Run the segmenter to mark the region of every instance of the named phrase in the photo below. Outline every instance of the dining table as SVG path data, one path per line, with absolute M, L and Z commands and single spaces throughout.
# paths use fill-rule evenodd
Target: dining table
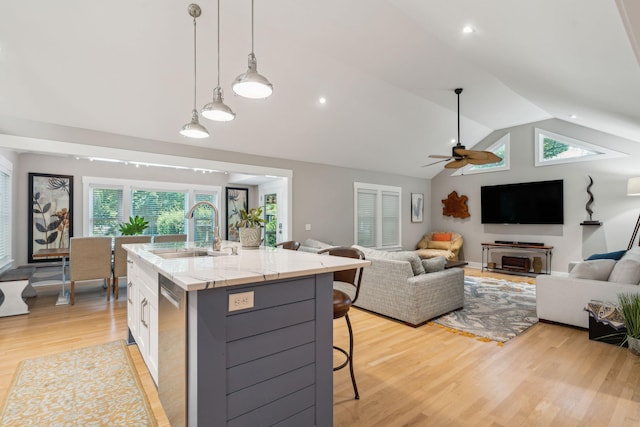
M 66 248 L 45 248 L 37 250 L 33 254 L 33 258 L 36 259 L 61 258 L 62 262 L 62 287 L 55 305 L 66 305 L 70 304 L 70 294 L 68 290 L 66 290 L 66 277 L 65 273 L 67 261 L 70 253 L 68 247 Z

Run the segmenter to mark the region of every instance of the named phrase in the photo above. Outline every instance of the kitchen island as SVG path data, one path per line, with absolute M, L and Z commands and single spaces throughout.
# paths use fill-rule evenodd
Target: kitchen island
M 195 247 L 193 243 L 124 245 L 129 255 L 128 287 L 130 339 L 137 342 L 153 376 L 154 367 L 161 401 L 173 426 L 210 426 L 304 425 L 331 426 L 333 421 L 332 396 L 332 272 L 369 265 L 368 261 L 269 248 L 246 250 L 236 247 L 237 255 L 231 254 L 234 242 L 223 242 L 220 252 Z

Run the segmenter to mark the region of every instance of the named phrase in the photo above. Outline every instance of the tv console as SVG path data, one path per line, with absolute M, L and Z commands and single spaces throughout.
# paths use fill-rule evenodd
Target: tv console
M 538 274 L 551 274 L 551 262 L 553 246 L 546 246 L 542 243 L 530 242 L 517 242 L 497 241 L 494 243 L 482 243 L 482 264 L 481 271 L 488 270 L 502 272 L 509 274 L 514 274 L 534 276 Z M 507 266 L 500 264 L 499 267 L 492 261 L 492 267 L 488 267 L 491 260 L 490 254 L 492 250 L 501 250 L 523 256 L 502 257 L 510 262 Z M 529 263 L 529 256 L 534 257 L 538 255 L 544 256 L 543 270 L 538 273 L 530 270 L 530 266 L 533 266 L 533 262 Z

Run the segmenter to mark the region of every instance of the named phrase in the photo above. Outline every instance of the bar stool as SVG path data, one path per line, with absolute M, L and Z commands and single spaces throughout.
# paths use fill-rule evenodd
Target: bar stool
M 292 250 L 296 251 L 298 250 L 300 246 L 300 242 L 292 240 L 291 241 L 287 241 L 279 243 L 274 246 L 278 247 L 282 247 L 284 249 Z
M 341 364 L 333 368 L 334 372 L 347 366 L 349 366 L 350 373 L 355 395 L 355 399 L 359 399 L 359 394 L 355 378 L 353 366 L 353 332 L 348 313 L 351 307 L 357 300 L 359 293 L 362 276 L 362 267 L 354 269 L 334 272 L 333 309 L 333 318 L 338 319 L 344 317 L 346 321 L 349 334 L 349 351 L 333 345 L 334 349 L 344 354 L 347 359 Z M 335 247 L 325 249 L 318 252 L 318 254 L 326 253 L 330 255 L 353 258 L 363 260 L 365 259 L 364 254 L 358 249 L 347 247 Z M 349 295 L 354 293 L 353 298 Z

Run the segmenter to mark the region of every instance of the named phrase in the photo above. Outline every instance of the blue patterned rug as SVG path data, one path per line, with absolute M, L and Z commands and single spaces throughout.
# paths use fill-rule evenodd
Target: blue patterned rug
M 538 322 L 536 310 L 536 295 L 535 286 L 527 283 L 518 283 L 497 279 L 474 277 L 465 277 L 464 308 L 447 314 L 438 318 L 434 322 L 447 328 L 451 328 L 461 332 L 465 335 L 477 336 L 501 343 L 505 342 L 521 333 Z

